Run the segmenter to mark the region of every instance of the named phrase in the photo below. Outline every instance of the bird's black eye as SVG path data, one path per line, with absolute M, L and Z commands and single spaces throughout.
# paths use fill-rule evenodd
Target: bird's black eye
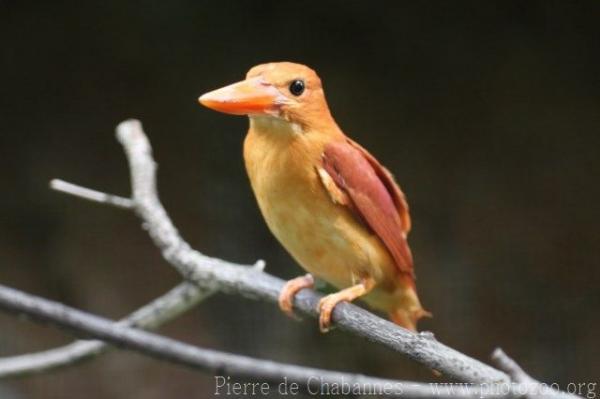
M 292 81 L 289 87 L 289 92 L 295 96 L 299 96 L 304 92 L 305 88 L 305 84 L 303 80 L 298 79 L 293 81 Z

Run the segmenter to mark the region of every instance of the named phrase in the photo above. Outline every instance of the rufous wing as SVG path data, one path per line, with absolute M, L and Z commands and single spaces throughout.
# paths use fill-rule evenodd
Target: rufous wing
M 407 242 L 407 235 L 411 226 L 408 206 L 404 195 L 389 172 L 370 154 L 362 147 L 349 139 L 329 143 L 324 150 L 322 160 L 322 167 L 332 179 L 335 186 L 321 177 L 325 187 L 333 198 L 338 198 L 336 202 L 347 207 L 381 240 L 392 256 L 400 272 L 412 279 L 414 275 L 412 254 Z M 344 201 L 340 192 L 347 195 L 348 200 Z

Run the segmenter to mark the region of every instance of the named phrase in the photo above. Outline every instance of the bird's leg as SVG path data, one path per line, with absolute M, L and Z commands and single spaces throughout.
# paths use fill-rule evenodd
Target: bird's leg
M 306 288 L 312 288 L 314 285 L 314 277 L 310 274 L 306 274 L 306 275 L 295 278 L 286 282 L 280 293 L 278 301 L 280 309 L 290 317 L 294 317 L 293 308 L 293 303 L 294 297 L 299 290 Z
M 342 301 L 350 302 L 357 298 L 367 294 L 372 290 L 375 285 L 375 280 L 370 277 L 366 278 L 362 278 L 360 283 L 342 290 L 336 293 L 328 295 L 322 298 L 319 303 L 319 313 L 320 311 L 319 324 L 320 330 L 324 333 L 329 331 L 331 322 L 331 315 L 333 310 L 338 303 Z

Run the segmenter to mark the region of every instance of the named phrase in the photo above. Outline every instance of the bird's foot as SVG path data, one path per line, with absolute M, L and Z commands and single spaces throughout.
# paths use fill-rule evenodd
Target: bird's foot
M 319 309 L 319 328 L 322 333 L 326 333 L 330 330 L 331 322 L 331 315 L 335 307 L 339 302 L 344 301 L 351 301 L 347 299 L 342 295 L 343 291 L 328 295 L 320 299 L 318 307 Z
M 330 330 L 332 313 L 336 305 L 341 301 L 351 302 L 355 299 L 370 292 L 375 285 L 375 281 L 371 278 L 365 278 L 358 284 L 342 290 L 336 293 L 325 296 L 319 302 L 318 308 L 320 313 L 319 318 L 319 327 L 321 332 L 325 333 Z
M 278 301 L 280 309 L 286 314 L 292 318 L 296 318 L 293 312 L 293 301 L 295 296 L 297 292 L 305 288 L 313 288 L 314 284 L 314 277 L 310 274 L 306 274 L 306 275 L 298 277 L 288 281 L 284 286 L 280 293 Z

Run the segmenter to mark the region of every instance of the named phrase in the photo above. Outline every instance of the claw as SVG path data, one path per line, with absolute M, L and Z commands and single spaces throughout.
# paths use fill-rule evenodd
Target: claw
M 332 312 L 335 307 L 340 301 L 344 301 L 345 299 L 339 297 L 337 293 L 336 294 L 332 294 L 322 298 L 319 302 L 318 309 L 319 307 L 319 328 L 322 333 L 326 333 L 330 331 L 331 323 L 331 316 Z
M 296 318 L 293 312 L 293 301 L 296 293 L 302 289 L 307 288 L 312 288 L 314 285 L 314 277 L 310 274 L 306 274 L 306 275 L 298 277 L 288 281 L 284 286 L 280 293 L 278 301 L 280 309 L 286 314 L 290 317 Z
M 319 316 L 319 327 L 321 332 L 325 333 L 329 331 L 331 327 L 331 318 L 333 310 L 338 303 L 343 301 L 350 302 L 357 298 L 370 292 L 375 285 L 375 281 L 371 278 L 365 278 L 361 283 L 342 290 L 336 293 L 325 296 L 319 302 L 318 307 L 320 315 Z

